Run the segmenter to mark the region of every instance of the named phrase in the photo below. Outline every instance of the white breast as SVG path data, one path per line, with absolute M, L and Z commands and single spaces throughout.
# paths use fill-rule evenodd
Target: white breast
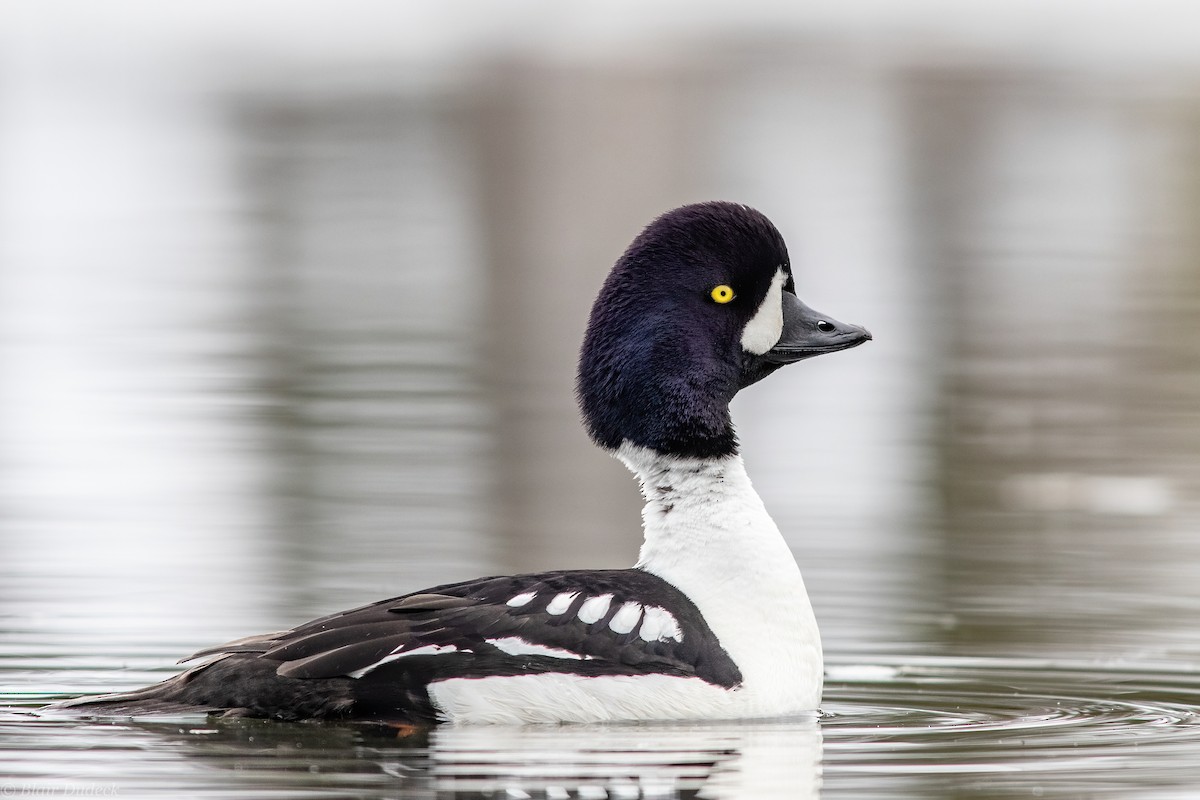
M 778 716 L 818 708 L 823 680 L 822 650 L 816 620 L 796 561 L 751 484 L 740 456 L 709 460 L 670 457 L 626 444 L 618 451 L 618 457 L 637 474 L 647 501 L 643 514 L 646 539 L 637 565 L 671 583 L 690 597 L 742 673 L 743 685 L 733 692 L 734 716 Z

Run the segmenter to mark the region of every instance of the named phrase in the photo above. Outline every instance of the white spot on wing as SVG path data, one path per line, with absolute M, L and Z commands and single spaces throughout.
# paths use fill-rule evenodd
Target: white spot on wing
M 767 293 L 755 314 L 747 323 L 742 333 L 741 342 L 743 349 L 747 352 L 758 355 L 764 354 L 777 344 L 782 334 L 783 326 L 782 288 L 785 278 L 785 272 L 780 267 L 773 278 Z
M 609 627 L 614 633 L 623 634 L 630 632 L 637 626 L 642 614 L 642 605 L 631 601 L 623 604 L 609 622 Z
M 671 613 L 660 607 L 655 606 L 646 608 L 639 634 L 640 638 L 647 642 L 673 640 L 682 641 L 683 635 L 676 619 Z
M 593 623 L 604 617 L 608 612 L 613 596 L 612 594 L 606 594 L 589 598 L 580 608 L 578 612 L 578 618 L 583 622 L 587 624 Z
M 564 592 L 555 596 L 546 607 L 546 613 L 553 615 L 560 615 L 565 613 L 578 596 L 579 592 Z
M 454 645 L 426 645 L 409 650 L 394 651 L 376 662 L 360 669 L 347 673 L 349 677 L 360 678 L 377 668 L 387 663 L 406 657 L 418 655 L 438 655 L 457 652 L 458 648 Z M 467 649 L 462 652 L 472 652 Z
M 537 593 L 536 591 L 530 591 L 515 596 L 509 599 L 506 603 L 507 606 L 512 607 L 520 607 L 525 605 L 532 601 L 536 597 Z
M 490 644 L 510 655 L 538 655 L 558 658 L 580 660 L 591 660 L 592 656 L 583 655 L 564 649 L 547 646 L 529 642 L 516 636 L 485 640 Z

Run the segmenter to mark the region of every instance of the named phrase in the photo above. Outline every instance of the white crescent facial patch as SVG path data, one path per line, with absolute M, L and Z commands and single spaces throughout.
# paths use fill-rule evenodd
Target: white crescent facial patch
M 764 355 L 779 342 L 783 329 L 782 288 L 786 278 L 784 270 L 780 267 L 773 278 L 767 293 L 755 314 L 746 324 L 741 339 L 742 348 L 747 352 L 756 355 Z

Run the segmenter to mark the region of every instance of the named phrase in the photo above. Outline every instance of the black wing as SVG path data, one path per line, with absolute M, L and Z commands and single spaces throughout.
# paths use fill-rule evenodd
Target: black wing
M 202 710 L 288 719 L 356 717 L 423 724 L 437 719 L 427 686 L 437 680 L 556 672 L 591 676 L 656 674 L 695 677 L 728 689 L 741 683 L 741 674 L 691 601 L 672 585 L 639 569 L 599 571 L 565 571 L 490 578 L 440 586 L 317 619 L 287 631 L 245 638 L 196 653 L 215 658 L 157 685 L 132 692 L 73 700 L 62 706 L 111 715 Z
M 618 675 L 660 673 L 700 678 L 719 687 L 739 685 L 742 675 L 686 595 L 658 577 L 637 569 L 596 571 L 563 571 L 488 578 L 444 585 L 320 618 L 288 631 L 244 639 L 200 652 L 196 656 L 242 653 L 277 663 L 277 675 L 290 678 L 315 679 L 343 677 L 378 680 L 404 673 L 425 683 L 445 678 L 559 672 L 589 675 Z

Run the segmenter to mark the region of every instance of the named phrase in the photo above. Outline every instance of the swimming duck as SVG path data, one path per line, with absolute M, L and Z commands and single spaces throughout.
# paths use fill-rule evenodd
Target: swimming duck
M 438 723 L 516 723 L 755 718 L 811 711 L 819 704 L 823 673 L 820 635 L 797 563 L 746 474 L 728 404 L 737 392 L 792 362 L 861 345 L 872 338 L 868 331 L 813 311 L 798 299 L 784 240 L 766 216 L 741 204 L 710 202 L 677 208 L 650 222 L 615 264 L 593 306 L 579 361 L 577 396 L 591 439 L 634 472 L 645 498 L 643 545 L 635 568 L 611 570 L 570 570 L 485 578 L 437 586 L 313 620 L 288 630 L 241 639 L 195 653 L 203 662 L 157 685 L 126 693 L 79 698 L 62 705 L 105 716 L 198 710 L 288 720 L 319 718 L 372 719 L 409 727 Z

